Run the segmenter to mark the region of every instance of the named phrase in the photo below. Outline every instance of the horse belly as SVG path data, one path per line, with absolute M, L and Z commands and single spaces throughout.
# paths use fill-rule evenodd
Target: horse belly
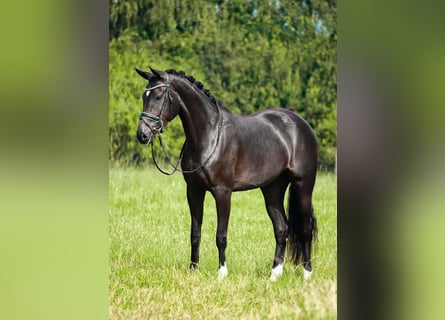
M 247 156 L 241 157 L 236 166 L 234 181 L 234 191 L 240 191 L 261 187 L 269 184 L 276 179 L 286 170 L 288 162 L 288 154 L 287 150 L 278 150 L 275 148 L 270 152 L 258 152 L 258 151 L 251 153 L 251 156 Z

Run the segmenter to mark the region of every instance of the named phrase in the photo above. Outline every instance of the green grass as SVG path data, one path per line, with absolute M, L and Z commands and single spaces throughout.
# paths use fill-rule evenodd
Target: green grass
M 199 272 L 191 273 L 188 269 L 190 254 L 190 218 L 185 193 L 185 183 L 181 174 L 166 177 L 153 169 L 111 168 L 109 178 L 110 210 L 110 250 L 109 319 L 331 319 L 335 319 L 337 311 L 337 242 L 336 179 L 334 175 L 323 173 L 318 175 L 313 198 L 319 229 L 318 244 L 314 254 L 312 279 L 304 281 L 301 266 L 296 268 L 289 263 L 285 264 L 283 276 L 274 284 L 268 280 L 273 258 L 275 245 L 272 225 L 265 210 L 263 198 L 259 190 L 233 193 L 226 254 L 229 276 L 221 282 L 217 280 L 218 258 L 215 242 L 216 214 L 213 197 L 207 192 L 202 233 Z

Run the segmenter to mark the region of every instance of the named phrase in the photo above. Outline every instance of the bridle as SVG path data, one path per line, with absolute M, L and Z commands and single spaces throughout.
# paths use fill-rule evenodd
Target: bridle
M 192 170 L 182 170 L 178 168 L 183 156 L 186 143 L 185 141 L 180 153 L 179 159 L 176 164 L 172 162 L 166 151 L 161 135 L 164 129 L 164 125 L 162 119 L 162 117 L 167 105 L 167 101 L 166 97 L 167 95 L 170 102 L 170 113 L 172 116 L 172 107 L 173 99 L 170 92 L 170 81 L 168 72 L 164 72 L 166 78 L 166 82 L 146 89 L 145 91 L 147 96 L 148 96 L 151 90 L 161 87 L 166 87 L 166 92 L 164 96 L 162 107 L 159 116 L 156 116 L 147 112 L 142 112 L 139 119 L 143 121 L 158 138 L 166 159 L 173 168 L 173 172 L 166 172 L 159 166 L 156 160 L 154 150 L 153 143 L 151 144 L 152 150 L 152 158 L 155 165 L 160 172 L 166 175 L 171 175 L 178 171 L 184 173 L 192 173 L 196 172 L 205 166 L 215 152 L 219 142 L 222 123 L 221 113 L 217 102 L 216 106 L 218 113 L 218 120 L 217 137 L 215 145 L 206 160 Z M 147 119 L 151 120 L 158 124 L 157 128 L 152 128 Z M 179 103 L 183 104 L 182 100 L 179 96 Z
M 147 112 L 142 112 L 139 119 L 143 121 L 150 129 L 154 134 L 163 132 L 164 126 L 162 119 L 163 114 L 165 111 L 167 104 L 166 95 L 169 99 L 170 103 L 170 114 L 172 114 L 172 104 L 173 100 L 170 91 L 170 83 L 169 74 L 166 72 L 164 72 L 166 79 L 166 83 L 163 83 L 150 88 L 146 88 L 145 92 L 147 97 L 151 90 L 161 87 L 166 87 L 166 93 L 164 96 L 162 107 L 159 116 L 156 116 Z M 154 121 L 157 125 L 155 129 L 150 125 L 147 119 Z

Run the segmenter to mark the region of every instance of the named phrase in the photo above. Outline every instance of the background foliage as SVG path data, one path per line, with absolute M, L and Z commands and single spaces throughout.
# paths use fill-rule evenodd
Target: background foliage
M 336 1 L 310 1 L 220 0 L 214 1 L 178 0 L 109 0 L 109 88 L 110 92 L 109 133 L 110 144 L 109 155 L 111 161 L 128 164 L 139 164 L 151 157 L 147 147 L 138 144 L 135 135 L 141 106 L 140 95 L 146 83 L 134 71 L 135 67 L 146 69 L 150 66 L 159 69 L 172 68 L 182 70 L 203 82 L 213 95 L 235 113 L 248 114 L 268 108 L 281 107 L 289 108 L 303 116 L 315 130 L 320 143 L 319 167 L 331 170 L 335 165 L 337 109 L 336 79 L 337 7 Z M 173 156 L 178 155 L 184 140 L 180 120 L 174 120 L 166 131 L 168 150 Z

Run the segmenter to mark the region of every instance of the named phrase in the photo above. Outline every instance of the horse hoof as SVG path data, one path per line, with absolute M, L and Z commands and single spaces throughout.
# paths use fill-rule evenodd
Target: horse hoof
M 304 279 L 307 280 L 311 278 L 312 271 L 309 271 L 303 268 Z
M 190 271 L 194 271 L 198 270 L 198 263 L 192 262 L 191 262 L 189 266 Z
M 225 278 L 225 276 L 226 278 L 228 274 L 228 270 L 225 263 L 224 265 L 219 268 L 218 273 L 218 280 L 221 280 Z
M 271 270 L 270 281 L 273 282 L 274 282 L 282 275 L 283 271 L 283 264 L 278 264 L 276 267 Z

